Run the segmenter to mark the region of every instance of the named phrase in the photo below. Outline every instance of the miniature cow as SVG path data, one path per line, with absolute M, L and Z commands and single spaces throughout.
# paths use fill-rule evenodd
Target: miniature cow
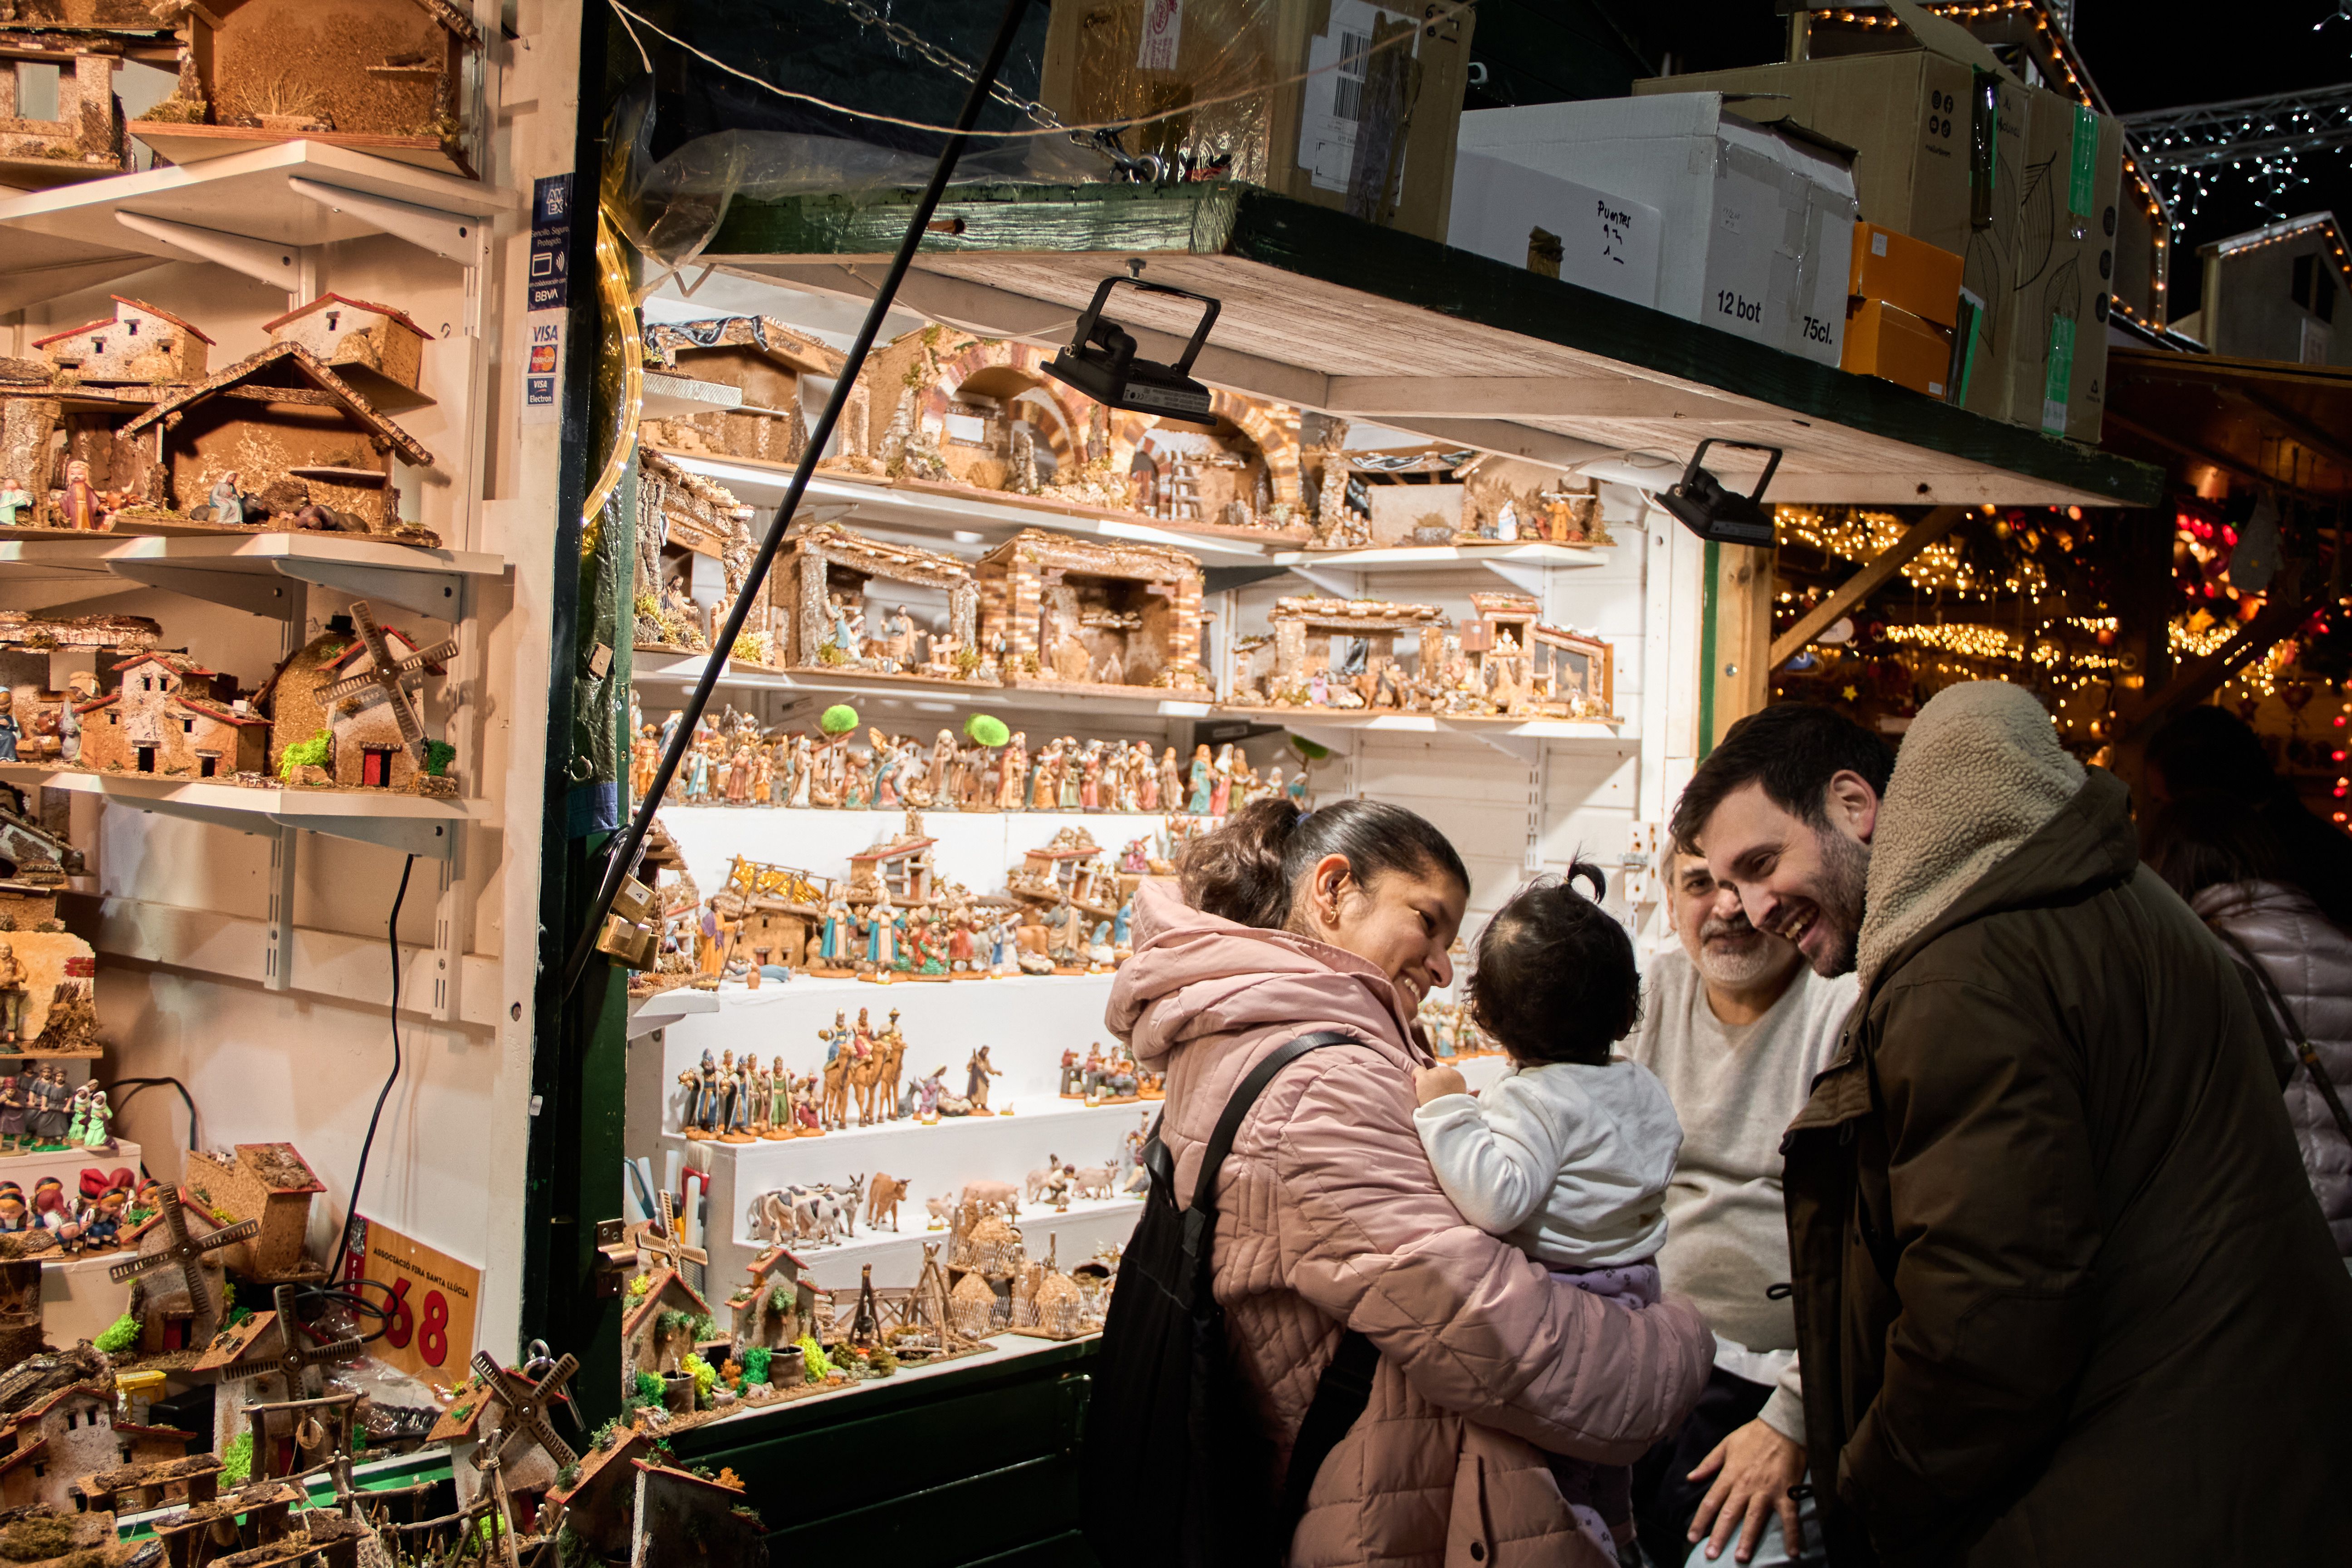
M 891 1229 L 896 1233 L 899 1228 L 897 1215 L 898 1204 L 908 1195 L 908 1183 L 903 1179 L 893 1178 L 883 1173 L 877 1173 L 872 1176 L 867 1203 L 866 1223 L 870 1231 L 878 1230 L 887 1215 Z

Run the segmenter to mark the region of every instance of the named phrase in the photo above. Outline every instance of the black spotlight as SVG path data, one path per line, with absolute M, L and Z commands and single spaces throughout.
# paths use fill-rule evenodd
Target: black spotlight
M 1136 278 L 1104 279 L 1079 321 L 1072 342 L 1045 365 L 1045 372 L 1106 405 L 1198 424 L 1213 425 L 1209 389 L 1190 378 L 1189 372 L 1222 308 L 1216 299 Z M 1205 308 L 1184 353 L 1172 366 L 1136 357 L 1136 342 L 1131 334 L 1101 314 L 1112 288 L 1123 284 L 1143 291 L 1193 300 Z
M 1781 448 L 1752 443 L 1710 438 L 1701 441 L 1681 480 L 1654 500 L 1700 538 L 1716 542 L 1768 547 L 1775 542 L 1773 520 L 1760 501 L 1782 456 Z M 1752 494 L 1744 495 L 1727 489 L 1701 464 L 1709 447 L 1717 445 L 1769 454 Z

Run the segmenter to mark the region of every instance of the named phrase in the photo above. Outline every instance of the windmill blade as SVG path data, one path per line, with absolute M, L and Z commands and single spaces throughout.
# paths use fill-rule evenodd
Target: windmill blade
M 210 1316 L 212 1309 L 212 1295 L 206 1284 L 199 1256 L 187 1254 L 181 1260 L 184 1283 L 188 1292 L 191 1312 L 200 1318 Z
M 245 1220 L 221 1228 L 202 1238 L 195 1240 L 194 1244 L 199 1251 L 207 1252 L 218 1249 L 249 1238 L 258 1234 L 260 1227 L 259 1220 Z
M 372 672 L 345 679 L 314 689 L 314 698 L 322 703 L 334 701 L 348 697 L 383 689 L 383 685 Z
M 139 1276 L 181 1261 L 173 1252 L 161 1251 L 126 1259 L 109 1267 L 108 1277 L 113 1283 L 124 1283 Z
M 394 668 L 401 674 L 422 672 L 431 666 L 444 665 L 459 652 L 459 645 L 456 639 L 452 638 L 410 655 L 397 662 Z
M 425 739 L 421 723 L 409 701 L 404 695 L 394 692 L 387 692 L 387 701 L 404 742 L 421 769 L 426 760 L 424 748 Z
M 313 1367 L 348 1361 L 361 1354 L 364 1348 L 364 1341 L 357 1337 L 346 1337 L 301 1351 L 299 1354 L 304 1366 Z
M 472 1357 L 471 1365 L 476 1376 L 503 1397 L 508 1394 L 505 1371 L 487 1352 L 477 1351 Z
M 355 600 L 350 608 L 362 639 L 380 668 L 387 663 L 386 651 L 383 631 L 374 617 L 371 605 L 365 600 Z

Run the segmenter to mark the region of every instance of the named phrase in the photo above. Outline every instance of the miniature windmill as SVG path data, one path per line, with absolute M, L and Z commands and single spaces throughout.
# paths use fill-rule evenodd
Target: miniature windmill
M 265 1356 L 236 1361 L 221 1369 L 224 1379 L 239 1380 L 274 1373 L 283 1377 L 285 1401 L 291 1403 L 319 1396 L 317 1368 L 351 1360 L 362 1352 L 364 1342 L 353 1336 L 306 1347 L 300 1334 L 300 1324 L 292 1310 L 293 1289 L 280 1284 L 273 1292 L 277 1326 L 283 1352 L 275 1358 Z
M 642 1222 L 634 1238 L 640 1259 L 656 1258 L 673 1271 L 680 1271 L 683 1262 L 707 1266 L 709 1258 L 706 1250 L 686 1245 L 678 1235 L 669 1192 L 666 1189 L 656 1194 L 657 1219 Z
M 387 637 L 365 601 L 353 601 L 351 613 L 369 658 L 369 668 L 359 674 L 318 689 L 315 695 L 321 707 L 370 691 L 380 692 L 392 712 L 404 742 L 419 769 L 427 766 L 426 740 L 421 721 L 407 688 L 425 672 L 440 673 L 444 662 L 457 654 L 458 645 L 453 638 L 394 660 Z
M 190 1233 L 178 1188 L 167 1184 L 157 1189 L 161 1217 L 170 1239 L 156 1251 L 113 1265 L 107 1270 L 110 1280 L 119 1284 L 176 1263 L 189 1295 L 190 1310 L 196 1322 L 196 1341 L 211 1337 L 221 1310 L 214 1288 L 207 1283 L 202 1265 L 203 1255 L 226 1247 L 258 1234 L 259 1220 L 248 1219 L 223 1227 L 200 1239 Z
M 555 1432 L 547 1417 L 547 1405 L 563 1392 L 564 1385 L 579 1368 L 576 1358 L 568 1353 L 557 1360 L 534 1386 L 512 1375 L 485 1352 L 477 1352 L 471 1363 L 482 1392 L 496 1398 L 503 1407 L 507 1431 L 477 1449 L 474 1465 L 487 1473 L 492 1464 L 509 1464 L 520 1456 L 520 1445 L 535 1441 L 559 1470 L 576 1462 L 578 1456 Z

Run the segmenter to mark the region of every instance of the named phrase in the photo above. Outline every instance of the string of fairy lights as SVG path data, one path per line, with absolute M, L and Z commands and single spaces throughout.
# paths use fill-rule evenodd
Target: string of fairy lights
M 2078 509 L 1999 512 L 1988 506 L 1979 516 L 1905 564 L 1899 581 L 1917 600 L 1910 619 L 1856 611 L 1857 622 L 1781 673 L 1774 695 L 1788 697 L 1790 681 L 1811 680 L 1815 694 L 1851 702 L 1866 699 L 1899 712 L 1951 682 L 1991 678 L 2021 680 L 2040 691 L 2063 731 L 2089 748 L 2107 740 L 2117 695 L 2145 689 L 2145 677 L 2115 614 L 2086 613 L 2082 587 L 2092 528 Z M 2239 590 L 2225 575 L 2237 531 L 2185 510 L 2176 520 L 2182 595 L 2164 633 L 2174 667 L 2221 650 L 2262 612 L 2264 595 Z M 1867 563 L 1901 538 L 1907 522 L 1892 511 L 1864 508 L 1783 506 L 1775 511 L 1780 541 L 1854 565 Z M 2299 732 L 2306 705 L 2334 685 L 2300 668 L 2308 627 L 2276 640 L 2232 674 L 2218 696 L 2251 720 L 2265 702 L 2284 707 L 2291 733 Z M 1784 585 L 1777 591 L 1776 619 L 1782 630 L 1819 600 L 1822 590 Z M 2053 546 L 2070 561 L 2067 592 L 2055 592 L 2040 560 Z M 1881 668 L 1892 662 L 1904 671 L 1890 689 Z M 2344 728 L 2346 709 L 2340 702 L 2334 725 Z

